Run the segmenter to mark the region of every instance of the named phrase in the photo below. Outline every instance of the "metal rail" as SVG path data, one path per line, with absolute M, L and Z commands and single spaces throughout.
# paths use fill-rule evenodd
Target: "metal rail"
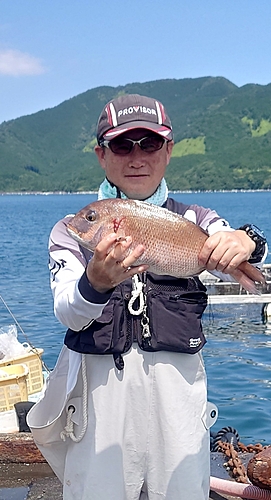
M 208 303 L 211 304 L 232 304 L 259 303 L 264 304 L 271 303 L 271 294 L 253 295 L 249 294 L 245 295 L 244 294 L 240 295 L 220 294 L 208 294 Z

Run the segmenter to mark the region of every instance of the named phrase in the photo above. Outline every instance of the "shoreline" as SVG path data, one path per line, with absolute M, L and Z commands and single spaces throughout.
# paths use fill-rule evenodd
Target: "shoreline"
M 27 195 L 32 195 L 36 196 L 38 195 L 42 196 L 55 195 L 59 195 L 63 196 L 68 195 L 90 195 L 94 194 L 97 195 L 99 191 L 77 191 L 73 192 L 73 191 L 69 192 L 63 191 L 48 191 L 44 192 L 40 191 L 19 191 L 17 192 L 0 192 L 0 196 L 11 195 L 18 195 L 22 196 Z M 271 189 L 234 189 L 230 190 L 168 190 L 169 194 L 183 194 L 212 193 L 251 193 L 262 192 L 264 193 L 271 192 Z

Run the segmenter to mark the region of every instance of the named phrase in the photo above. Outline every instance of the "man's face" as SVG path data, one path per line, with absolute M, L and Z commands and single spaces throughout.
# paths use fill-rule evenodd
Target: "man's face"
M 165 173 L 166 168 L 170 160 L 173 145 L 173 141 L 169 142 L 166 141 L 160 150 L 152 152 L 143 151 L 137 143 L 129 154 L 123 155 L 115 154 L 108 148 L 96 146 L 95 150 L 102 168 L 103 168 L 108 179 L 115 185 L 129 198 L 143 200 L 149 197 L 155 192 L 161 181 Z M 119 137 L 128 138 L 134 140 L 139 140 L 154 134 L 146 129 L 135 129 L 120 135 Z

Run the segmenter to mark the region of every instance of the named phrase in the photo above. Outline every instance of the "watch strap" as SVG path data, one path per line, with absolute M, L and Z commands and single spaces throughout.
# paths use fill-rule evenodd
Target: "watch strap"
M 250 238 L 255 242 L 256 246 L 249 260 L 250 263 L 256 263 L 261 262 L 262 259 L 265 253 L 266 247 L 266 243 L 267 241 L 262 231 L 256 226 L 252 224 L 246 224 L 237 229 L 245 231 Z

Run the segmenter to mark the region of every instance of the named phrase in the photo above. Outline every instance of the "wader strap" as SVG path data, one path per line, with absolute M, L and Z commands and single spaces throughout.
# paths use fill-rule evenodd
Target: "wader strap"
M 75 436 L 74 431 L 74 423 L 72 420 L 72 416 L 75 411 L 75 407 L 72 405 L 68 405 L 66 425 L 63 430 L 60 434 L 61 439 L 64 441 L 66 440 L 66 437 L 69 437 L 72 441 L 77 442 L 81 441 L 85 434 L 87 427 L 87 396 L 88 398 L 87 389 L 87 384 L 86 361 L 86 355 L 82 353 L 82 379 L 83 383 L 82 406 L 82 419 L 83 423 L 81 432 L 78 437 Z

